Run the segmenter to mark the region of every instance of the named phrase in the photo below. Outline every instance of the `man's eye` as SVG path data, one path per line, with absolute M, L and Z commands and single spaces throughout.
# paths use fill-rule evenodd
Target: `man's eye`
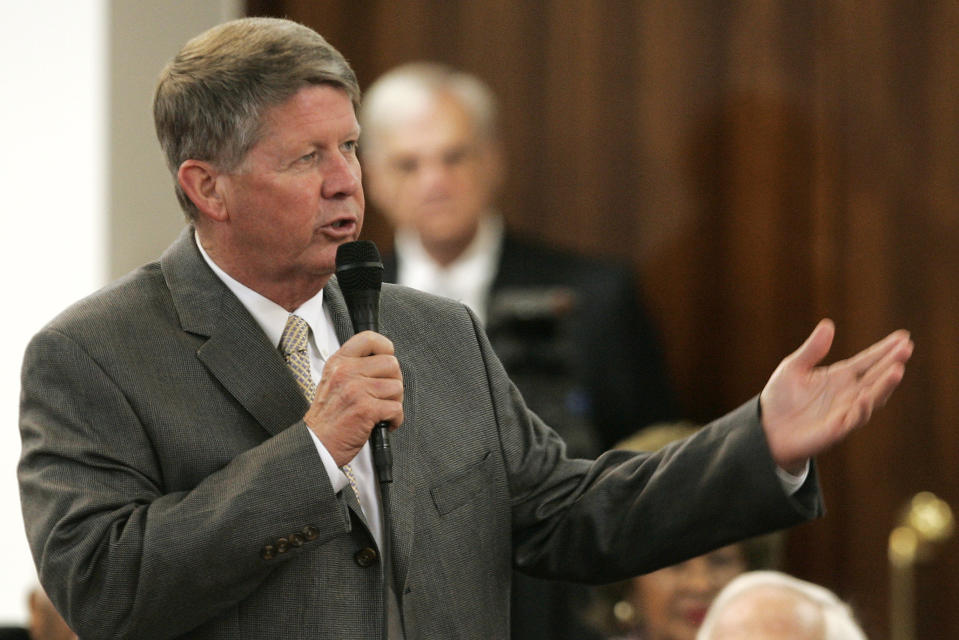
M 343 146 L 344 151 L 351 153 L 355 153 L 359 146 L 359 142 L 355 140 L 351 140 L 344 143 Z
M 315 151 L 304 155 L 299 158 L 299 162 L 306 163 L 313 162 L 317 156 L 317 154 Z
M 397 159 L 392 163 L 394 170 L 401 174 L 409 174 L 416 171 L 418 165 L 416 160 L 404 158 L 405 159 Z
M 457 148 L 446 153 L 443 157 L 444 164 L 448 167 L 456 167 L 465 163 L 470 157 L 470 151 L 465 148 Z

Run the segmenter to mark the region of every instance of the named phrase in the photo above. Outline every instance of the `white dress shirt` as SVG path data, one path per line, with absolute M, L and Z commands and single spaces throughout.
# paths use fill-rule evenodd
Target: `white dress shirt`
M 237 281 L 219 267 L 206 253 L 195 234 L 195 239 L 201 254 L 214 272 L 236 296 L 253 317 L 271 342 L 278 347 L 290 312 L 253 290 Z M 326 361 L 340 346 L 328 309 L 323 303 L 323 290 L 292 312 L 303 318 L 310 327 L 309 342 L 309 353 L 314 384 L 318 383 Z M 359 500 L 371 532 L 378 545 L 382 548 L 382 523 L 379 490 L 373 465 L 370 446 L 368 441 L 353 460 L 349 463 L 357 484 Z M 349 480 L 335 462 L 332 456 L 313 431 L 309 431 L 336 493 L 349 486 Z
M 487 320 L 487 305 L 491 286 L 498 268 L 504 230 L 501 216 L 490 214 L 481 217 L 477 233 L 465 251 L 448 266 L 440 265 L 429 255 L 415 232 L 411 230 L 398 230 L 395 237 L 395 251 L 399 259 L 397 278 L 399 283 L 426 292 L 451 298 L 464 303 L 483 321 Z

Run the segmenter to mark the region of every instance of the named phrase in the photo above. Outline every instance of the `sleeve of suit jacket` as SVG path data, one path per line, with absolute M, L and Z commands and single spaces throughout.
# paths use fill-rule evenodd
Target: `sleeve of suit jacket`
M 823 510 L 815 470 L 797 494 L 787 496 L 777 476 L 760 422 L 758 398 L 754 398 L 686 440 L 649 455 L 610 450 L 595 461 L 569 460 L 556 435 L 523 405 L 522 399 L 498 363 L 480 330 L 476 330 L 488 371 L 491 397 L 496 409 L 512 507 L 515 564 L 532 575 L 595 583 L 611 582 L 659 568 L 744 538 L 789 526 L 821 514 Z

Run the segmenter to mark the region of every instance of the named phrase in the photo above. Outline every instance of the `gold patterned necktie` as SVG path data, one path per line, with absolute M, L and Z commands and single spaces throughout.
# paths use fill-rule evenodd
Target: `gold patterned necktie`
M 308 347 L 309 326 L 304 319 L 296 315 L 291 314 L 288 318 L 286 325 L 280 339 L 280 349 L 284 356 L 287 365 L 308 401 L 312 403 L 315 393 L 315 388 L 312 377 Z
M 286 325 L 280 339 L 279 347 L 284 356 L 287 365 L 308 401 L 312 403 L 315 395 L 315 387 L 312 377 L 308 347 L 309 325 L 304 319 L 292 313 L 288 318 Z M 359 502 L 359 493 L 355 477 L 349 464 L 340 467 L 347 478 L 355 496 Z

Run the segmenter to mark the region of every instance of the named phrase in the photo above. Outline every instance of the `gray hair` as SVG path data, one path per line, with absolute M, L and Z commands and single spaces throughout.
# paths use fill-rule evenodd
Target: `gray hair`
M 867 640 L 866 636 L 858 624 L 849 606 L 843 602 L 831 591 L 818 585 L 775 571 L 751 571 L 740 575 L 725 586 L 715 598 L 697 635 L 695 640 L 710 640 L 713 636 L 714 628 L 724 609 L 732 602 L 745 593 L 754 589 L 771 587 L 793 592 L 805 600 L 818 607 L 823 617 L 825 633 L 824 640 Z
M 221 24 L 191 39 L 165 67 L 159 76 L 153 104 L 156 133 L 175 183 L 178 200 L 188 219 L 195 219 L 198 211 L 175 180 L 179 167 L 186 159 L 207 160 L 226 172 L 236 169 L 262 135 L 262 116 L 267 109 L 285 102 L 305 86 L 327 84 L 344 89 L 357 109 L 360 99 L 360 90 L 355 74 L 344 57 L 321 36 L 310 28 L 292 21 L 272 18 L 245 18 Z
M 391 125 L 402 119 L 405 114 L 418 108 L 441 94 L 451 95 L 459 101 L 469 113 L 478 137 L 485 140 L 494 140 L 497 134 L 497 105 L 495 95 L 487 84 L 474 75 L 454 69 L 444 64 L 432 62 L 414 62 L 399 66 L 384 74 L 368 87 L 359 115 L 363 131 L 362 147 L 366 150 L 375 149 L 379 135 Z

